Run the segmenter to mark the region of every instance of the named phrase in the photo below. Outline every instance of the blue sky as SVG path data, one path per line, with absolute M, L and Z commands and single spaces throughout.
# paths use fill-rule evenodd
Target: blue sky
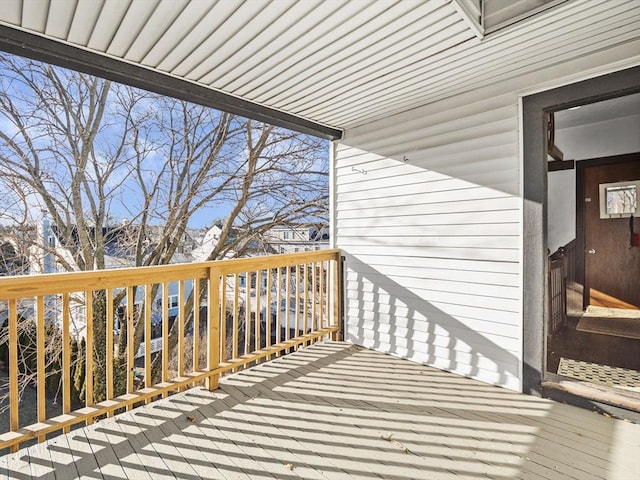
M 200 135 L 203 140 L 199 147 L 204 155 L 210 146 L 207 135 L 220 119 L 220 112 L 193 105 L 182 111 L 166 98 L 128 87 L 116 86 L 111 89 L 106 106 L 104 119 L 89 156 L 94 161 L 87 170 L 91 184 L 85 188 L 94 196 L 100 184 L 109 194 L 108 213 L 113 221 L 119 223 L 124 219 L 134 220 L 142 200 L 140 181 L 156 194 L 162 190 L 152 188 L 162 171 L 173 161 L 176 166 L 186 158 L 195 158 L 195 146 L 184 143 L 183 138 L 193 139 L 194 134 Z M 61 198 L 68 194 L 70 181 L 77 166 L 67 167 L 67 158 L 75 158 L 73 151 L 83 137 L 81 132 L 74 132 L 76 144 L 60 132 L 59 124 L 52 126 L 42 121 L 42 117 L 55 118 L 61 125 L 67 110 L 53 106 L 58 100 L 56 89 L 41 88 L 45 95 L 51 95 L 52 101 L 38 104 L 38 97 L 24 79 L 0 61 L 0 94 L 5 93 L 22 113 L 21 118 L 37 152 L 42 169 L 53 179 L 60 179 L 59 186 L 50 181 L 50 191 L 58 190 L 57 197 Z M 30 219 L 35 220 L 40 216 L 41 200 L 35 195 L 24 195 L 28 188 L 8 182 L 12 172 L 7 170 L 0 180 L 0 195 L 3 200 L 0 210 L 0 223 L 10 222 L 6 212 L 23 210 L 23 200 L 27 202 Z M 290 152 L 295 155 L 297 146 L 285 142 L 271 147 L 264 152 L 273 155 L 282 155 L 283 177 L 295 170 L 302 161 L 309 167 L 321 171 L 325 178 L 320 182 L 327 186 L 329 142 L 323 141 L 323 147 L 314 152 L 315 158 L 290 159 L 283 153 Z M 224 180 L 224 172 L 241 164 L 249 149 L 241 133 L 219 151 L 219 158 L 207 180 L 207 186 L 213 189 Z M 194 213 L 189 222 L 190 227 L 205 227 L 228 215 L 233 204 L 234 189 L 226 191 L 227 198 L 218 197 L 208 202 Z M 28 144 L 9 115 L 0 109 L 0 131 L 27 152 Z M 291 182 L 280 185 L 281 192 L 271 192 L 262 197 L 263 205 L 255 204 L 256 210 L 279 206 L 287 202 L 277 198 L 277 194 L 294 195 L 295 183 L 300 178 L 292 177 Z M 88 93 L 81 82 L 77 83 L 73 75 L 67 76 L 67 70 L 53 67 L 65 85 L 66 93 L 77 98 Z M 181 137 L 179 131 L 181 116 L 187 115 L 202 120 L 199 127 Z M 160 214 L 148 223 L 159 224 L 165 220 L 163 210 L 168 196 L 159 195 L 152 208 Z M 0 140 L 0 155 L 17 158 L 16 150 L 7 147 L 7 140 Z M 19 65 L 18 71 L 24 74 L 30 64 L 22 59 L 4 54 Z M 106 182 L 98 181 L 101 172 L 114 163 L 118 165 L 109 174 Z M 89 103 L 77 106 L 77 116 L 86 117 L 90 114 Z M 139 123 L 136 136 L 129 122 L 132 117 Z M 132 172 L 135 157 L 141 166 L 140 172 Z M 201 163 L 195 162 L 191 175 L 194 179 Z M 37 67 L 32 77 L 41 82 Z M 304 143 L 304 137 L 297 137 L 296 141 Z M 167 127 L 168 123 L 175 122 L 172 128 Z M 174 135 L 178 141 L 168 141 Z M 175 190 L 172 197 L 181 193 Z

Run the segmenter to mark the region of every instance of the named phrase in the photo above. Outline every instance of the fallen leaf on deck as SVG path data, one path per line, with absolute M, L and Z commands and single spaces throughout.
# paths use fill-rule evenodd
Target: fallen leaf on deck
M 195 417 L 191 416 L 187 416 L 186 419 L 192 423 L 196 423 L 196 421 L 197 421 Z
M 392 438 L 394 434 L 390 434 L 386 435 L 382 434 L 380 438 L 396 445 L 403 451 L 408 454 L 409 453 L 409 449 L 400 442 Z
M 296 466 L 290 463 L 283 465 L 290 470 L 293 470 L 295 467 Z

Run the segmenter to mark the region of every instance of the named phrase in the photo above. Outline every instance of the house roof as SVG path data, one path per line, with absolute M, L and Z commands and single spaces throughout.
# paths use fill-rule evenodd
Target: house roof
M 310 0 L 303 2 L 292 0 L 159 1 L 125 0 L 84 1 L 68 0 L 42 0 L 35 9 L 27 0 L 4 1 L 0 14 L 0 49 L 49 61 L 265 121 L 332 138 L 340 137 L 342 131 L 484 86 L 503 79 L 555 65 L 614 46 L 638 40 L 640 29 L 640 2 L 633 0 L 595 2 L 588 0 L 553 1 L 543 12 L 512 25 L 486 33 L 474 16 L 480 0 Z M 540 5 L 548 2 L 517 0 L 523 4 Z

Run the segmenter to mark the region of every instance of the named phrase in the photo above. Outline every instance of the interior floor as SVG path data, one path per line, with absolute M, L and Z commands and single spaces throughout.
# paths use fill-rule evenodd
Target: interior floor
M 557 373 L 561 358 L 565 358 L 614 367 L 640 371 L 640 339 L 626 338 L 617 336 L 586 332 L 576 330 L 581 317 L 568 317 L 566 328 L 553 337 L 548 339 L 547 352 L 547 371 L 551 373 Z

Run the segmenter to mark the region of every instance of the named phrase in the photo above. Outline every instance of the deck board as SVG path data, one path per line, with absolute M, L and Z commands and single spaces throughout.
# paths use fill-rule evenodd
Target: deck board
M 563 478 L 578 480 L 627 480 L 640 471 L 640 426 L 559 403 L 520 394 L 344 343 L 326 343 L 309 347 L 222 379 L 216 392 L 197 387 L 17 452 L 0 458 L 0 478 L 55 480 L 75 478 L 100 479 L 146 479 L 295 480 L 300 479 L 329 480 L 489 479 L 552 480 Z

